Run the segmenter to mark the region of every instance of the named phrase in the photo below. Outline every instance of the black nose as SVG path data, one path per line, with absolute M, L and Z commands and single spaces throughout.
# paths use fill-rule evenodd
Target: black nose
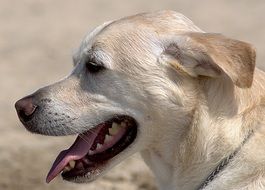
M 25 122 L 30 121 L 33 117 L 35 111 L 37 107 L 37 106 L 33 104 L 32 99 L 34 99 L 30 96 L 23 98 L 19 100 L 15 103 L 15 107 L 20 120 L 23 122 Z

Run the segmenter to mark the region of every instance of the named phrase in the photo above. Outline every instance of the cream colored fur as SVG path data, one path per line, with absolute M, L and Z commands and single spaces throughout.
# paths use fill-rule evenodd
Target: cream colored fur
M 53 135 L 60 135 L 80 133 L 85 131 L 114 114 L 127 114 L 135 118 L 139 125 L 137 138 L 133 144 L 111 161 L 101 175 L 126 158 L 136 152 L 141 152 L 142 157 L 154 173 L 158 185 L 161 190 L 195 190 L 225 157 L 232 153 L 242 142 L 250 130 L 254 129 L 254 134 L 230 163 L 204 190 L 239 189 L 247 189 L 252 190 L 265 189 L 265 133 L 264 118 L 265 74 L 255 67 L 255 50 L 247 43 L 231 39 L 218 34 L 205 33 L 184 16 L 172 11 L 160 11 L 151 13 L 145 13 L 106 23 L 95 30 L 85 38 L 74 56 L 75 68 L 70 76 L 59 82 L 38 91 L 39 97 L 52 99 L 50 103 L 46 105 L 46 110 L 35 124 L 44 134 Z M 86 75 L 83 60 L 91 54 L 102 62 L 107 69 L 103 72 L 96 75 Z M 46 114 L 50 110 L 57 113 L 66 112 L 72 120 L 71 125 L 52 122 L 49 126 L 43 125 L 44 119 L 56 117 Z M 85 177 L 77 181 L 87 182 Z

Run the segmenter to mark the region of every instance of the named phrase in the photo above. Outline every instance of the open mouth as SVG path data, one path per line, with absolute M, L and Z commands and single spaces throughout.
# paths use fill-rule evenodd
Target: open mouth
M 47 183 L 54 179 L 60 172 L 63 178 L 70 181 L 80 177 L 84 177 L 85 176 L 92 179 L 95 175 L 99 175 L 101 170 L 107 162 L 125 149 L 135 140 L 137 132 L 137 126 L 136 122 L 132 117 L 126 116 L 117 116 L 105 122 L 98 125 L 92 129 L 84 133 L 78 135 L 77 139 L 75 141 L 69 149 L 63 151 L 58 155 L 49 172 L 46 179 Z

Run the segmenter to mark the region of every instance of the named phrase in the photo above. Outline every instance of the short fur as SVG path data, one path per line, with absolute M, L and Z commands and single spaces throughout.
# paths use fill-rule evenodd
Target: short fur
M 252 190 L 265 189 L 265 139 L 264 114 L 265 76 L 263 72 L 255 67 L 255 51 L 250 44 L 236 40 L 231 39 L 219 34 L 205 33 L 184 16 L 172 11 L 158 11 L 158 12 L 139 14 L 103 24 L 85 37 L 80 47 L 74 55 L 75 68 L 69 76 L 54 84 L 38 90 L 34 95 L 38 104 L 45 108 L 32 122 L 34 126 L 33 131 L 48 135 L 61 135 L 81 133 L 116 114 L 126 114 L 135 118 L 138 123 L 138 135 L 134 143 L 110 162 L 103 174 L 111 168 L 129 156 L 137 152 L 141 152 L 142 157 L 154 173 L 158 185 L 161 190 L 193 190 L 197 188 L 222 160 L 234 151 L 242 142 L 250 130 L 254 129 L 254 134 L 230 163 L 205 189 L 247 189 Z M 105 65 L 106 70 L 97 74 L 88 74 L 83 63 L 88 57 L 92 57 Z M 85 177 L 78 182 L 87 182 Z

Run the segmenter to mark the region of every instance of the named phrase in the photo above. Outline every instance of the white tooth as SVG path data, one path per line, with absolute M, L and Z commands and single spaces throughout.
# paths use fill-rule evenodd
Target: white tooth
M 117 128 L 109 128 L 109 134 L 113 136 L 117 134 L 118 130 Z
M 112 140 L 112 137 L 110 135 L 106 135 L 104 141 L 104 143 L 106 143 Z
M 95 154 L 94 153 L 94 151 L 90 150 L 89 150 L 88 154 L 91 155 Z
M 66 172 L 71 170 L 72 169 L 68 166 L 66 166 L 63 170 L 63 172 Z
M 109 134 L 112 135 L 116 135 L 121 127 L 121 126 L 116 123 L 113 123 L 111 128 L 109 128 Z
M 116 128 L 120 125 L 114 122 L 112 124 L 112 128 Z
M 69 163 L 69 165 L 72 169 L 73 168 L 75 167 L 75 163 L 77 163 L 73 160 L 72 159 Z
M 98 143 L 96 149 L 97 150 L 101 148 L 102 146 L 102 145 Z

